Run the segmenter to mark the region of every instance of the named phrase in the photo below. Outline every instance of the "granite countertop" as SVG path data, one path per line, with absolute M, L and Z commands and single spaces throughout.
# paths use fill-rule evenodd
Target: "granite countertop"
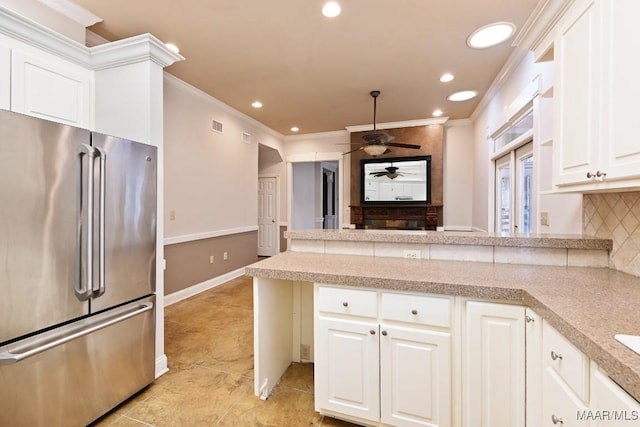
M 342 285 L 462 296 L 466 297 L 519 302 L 533 309 L 603 369 L 634 398 L 640 400 L 640 356 L 615 340 L 614 334 L 640 335 L 640 278 L 606 268 L 564 267 L 413 259 L 286 252 L 246 267 L 246 274 L 256 277 L 338 284 Z
M 297 230 L 285 231 L 284 237 L 302 240 L 319 240 L 408 243 L 447 244 L 487 246 L 524 247 L 555 248 L 612 250 L 613 244 L 612 240 L 583 235 L 531 234 L 532 235 L 504 233 L 470 232 L 456 232 L 393 230 L 338 229 L 332 230 L 312 229 L 310 230 Z

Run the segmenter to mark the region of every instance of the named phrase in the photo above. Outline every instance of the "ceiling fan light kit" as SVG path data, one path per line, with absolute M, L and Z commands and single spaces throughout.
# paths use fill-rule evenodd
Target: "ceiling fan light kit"
M 378 90 L 374 90 L 370 92 L 370 94 L 374 101 L 373 131 L 362 136 L 364 143 L 365 144 L 361 146 L 345 153 L 343 155 L 349 154 L 356 151 L 363 150 L 365 153 L 374 157 L 390 152 L 389 148 L 390 146 L 414 149 L 420 149 L 421 145 L 400 143 L 392 142 L 395 137 L 381 132 L 377 132 L 376 126 L 377 98 L 381 92 Z

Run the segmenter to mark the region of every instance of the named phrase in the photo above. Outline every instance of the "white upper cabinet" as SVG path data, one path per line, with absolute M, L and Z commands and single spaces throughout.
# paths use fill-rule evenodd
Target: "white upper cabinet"
M 636 34 L 637 18 L 640 14 L 640 2 L 633 0 L 577 0 L 558 24 L 554 47 L 555 54 L 554 121 L 554 165 L 553 184 L 561 190 L 584 191 L 602 190 L 640 186 L 640 147 L 634 126 L 637 113 L 636 100 L 640 93 L 640 88 L 635 81 L 640 70 L 640 62 L 633 53 L 640 49 L 640 39 Z
M 12 54 L 11 79 L 11 110 L 16 112 L 84 128 L 90 128 L 92 80 L 92 71 L 88 69 L 63 60 L 51 60 L 40 55 L 36 56 L 14 50 Z

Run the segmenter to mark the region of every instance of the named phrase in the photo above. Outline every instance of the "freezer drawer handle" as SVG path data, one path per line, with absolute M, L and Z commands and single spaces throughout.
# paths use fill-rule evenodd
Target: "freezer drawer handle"
M 92 325 L 88 325 L 80 330 L 61 337 L 57 335 L 48 340 L 38 342 L 36 348 L 32 345 L 26 345 L 0 353 L 0 366 L 16 363 L 22 360 L 50 349 L 74 340 L 107 327 L 152 310 L 154 305 L 151 301 L 138 306 L 133 309 L 128 309 L 120 314 L 115 314 L 107 319 L 98 322 Z

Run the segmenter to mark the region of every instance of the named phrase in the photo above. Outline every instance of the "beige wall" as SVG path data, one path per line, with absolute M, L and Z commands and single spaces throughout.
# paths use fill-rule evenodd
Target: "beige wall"
M 610 267 L 640 277 L 640 192 L 630 192 L 599 194 L 584 194 L 583 199 L 583 229 L 585 234 L 592 235 L 613 240 L 613 249 L 610 254 Z
M 169 295 L 238 269 L 257 261 L 257 231 L 238 234 L 198 240 L 165 246 L 166 269 L 165 274 L 165 294 Z M 228 252 L 228 260 L 224 260 L 224 252 Z M 214 256 L 214 263 L 210 263 L 210 256 Z
M 473 181 L 473 127 L 470 120 L 457 120 L 446 122 L 444 132 L 443 156 L 444 168 L 443 197 L 444 207 L 443 218 L 445 230 L 457 230 L 466 231 L 471 230 L 472 221 Z

